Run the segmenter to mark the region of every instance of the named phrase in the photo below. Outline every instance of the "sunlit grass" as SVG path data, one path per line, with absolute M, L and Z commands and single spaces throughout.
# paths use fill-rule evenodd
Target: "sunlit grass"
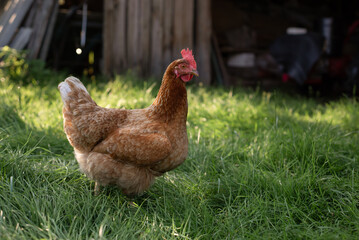
M 0 85 L 0 239 L 113 239 L 268 239 L 272 238 L 289 239 L 357 239 L 359 226 L 359 167 L 358 163 L 359 149 L 359 112 L 357 100 L 350 98 L 325 103 L 277 92 L 266 92 L 238 89 L 205 88 L 192 85 L 188 86 L 189 112 L 188 116 L 189 156 L 182 166 L 160 178 L 144 196 L 134 199 L 135 206 L 130 205 L 127 199 L 116 188 L 108 187 L 98 196 L 93 195 L 94 184 L 80 173 L 71 148 L 62 129 L 61 100 L 56 85 L 61 78 L 53 78 L 48 84 L 34 85 L 20 85 L 4 78 Z M 86 86 L 94 100 L 101 106 L 115 108 L 142 108 L 151 104 L 159 88 L 159 81 L 143 81 L 131 75 L 117 77 L 109 82 L 103 81 L 86 82 Z

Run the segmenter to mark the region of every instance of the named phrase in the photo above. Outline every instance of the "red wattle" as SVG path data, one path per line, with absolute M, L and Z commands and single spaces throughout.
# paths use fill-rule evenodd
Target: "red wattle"
M 193 76 L 194 75 L 188 74 L 184 75 L 183 74 L 180 78 L 183 80 L 181 81 L 187 82 L 191 80 Z

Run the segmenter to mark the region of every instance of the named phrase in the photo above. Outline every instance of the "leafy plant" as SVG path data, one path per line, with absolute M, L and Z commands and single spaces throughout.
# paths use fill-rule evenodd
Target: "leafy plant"
M 0 50 L 0 78 L 4 79 L 8 79 L 15 83 L 19 85 L 25 85 L 29 84 L 36 85 L 48 84 L 52 80 L 57 79 L 53 77 L 53 72 L 45 66 L 45 62 L 41 60 L 35 59 L 27 59 L 27 51 L 19 51 L 6 46 Z M 64 74 L 60 74 L 61 78 L 63 78 L 62 75 Z
M 7 46 L 6 46 L 1 49 L 0 54 L 0 60 L 1 58 L 0 67 L 0 73 L 1 77 L 7 78 L 11 79 L 16 82 L 22 82 L 25 77 L 26 77 L 28 70 L 29 66 L 25 59 L 26 57 L 26 52 L 20 51 L 18 51 Z

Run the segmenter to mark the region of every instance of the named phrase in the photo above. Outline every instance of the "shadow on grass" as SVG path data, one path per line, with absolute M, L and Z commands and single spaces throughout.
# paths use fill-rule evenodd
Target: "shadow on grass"
M 50 181 L 66 181 L 74 177 L 78 178 L 80 174 L 74 171 L 69 171 L 69 169 L 74 168 L 77 163 L 72 154 L 72 148 L 68 146 L 67 138 L 61 137 L 61 133 L 53 129 L 40 130 L 25 123 L 15 108 L 7 105 L 2 105 L 0 112 L 0 156 L 3 160 L 0 163 L 1 176 L 6 180 L 11 176 L 17 179 L 21 182 L 37 183 L 46 184 Z
M 13 150 L 20 149 L 25 149 L 36 148 L 33 153 L 43 150 L 49 153 L 61 155 L 62 154 L 67 154 L 72 151 L 68 145 L 67 139 L 65 138 L 63 133 L 52 128 L 49 128 L 45 130 L 40 130 L 27 124 L 21 117 L 17 111 L 15 107 L 10 106 L 2 104 L 0 111 L 0 127 L 1 145 L 5 148 Z

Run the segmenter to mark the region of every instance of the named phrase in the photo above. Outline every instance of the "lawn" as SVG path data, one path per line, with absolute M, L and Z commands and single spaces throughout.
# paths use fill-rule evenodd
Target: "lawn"
M 303 97 L 276 92 L 267 92 L 239 89 L 208 88 L 192 85 L 188 85 L 189 110 L 187 127 L 189 140 L 189 156 L 183 165 L 159 178 L 143 196 L 132 199 L 125 198 L 115 187 L 104 188 L 99 196 L 93 195 L 94 183 L 81 173 L 62 128 L 61 102 L 57 85 L 66 75 L 48 72 L 48 74 L 35 74 L 30 82 L 21 84 L 7 76 L 0 76 L 0 239 L 353 239 L 359 237 L 359 105 L 355 99 L 346 97 L 325 103 Z M 95 101 L 103 107 L 142 108 L 151 104 L 159 88 L 159 81 L 152 80 L 144 81 L 129 74 L 111 79 L 94 79 L 85 83 Z

